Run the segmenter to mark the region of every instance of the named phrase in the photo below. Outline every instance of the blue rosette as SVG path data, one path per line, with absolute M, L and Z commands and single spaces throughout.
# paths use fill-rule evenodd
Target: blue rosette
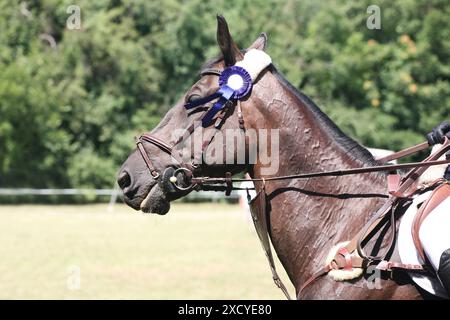
M 227 102 L 231 100 L 241 100 L 250 93 L 252 86 L 252 80 L 250 75 L 244 68 L 237 66 L 232 66 L 223 70 L 219 78 L 219 90 L 208 96 L 185 104 L 185 108 L 188 110 L 205 104 L 215 99 L 218 99 L 216 103 L 206 112 L 202 118 L 202 126 L 205 127 L 209 126 L 216 114 L 227 105 Z
M 252 87 L 252 80 L 250 75 L 244 68 L 237 66 L 231 66 L 222 71 L 221 75 L 219 78 L 219 87 L 225 86 L 225 85 L 233 89 L 234 93 L 233 98 L 239 100 L 243 98 L 248 95 Z

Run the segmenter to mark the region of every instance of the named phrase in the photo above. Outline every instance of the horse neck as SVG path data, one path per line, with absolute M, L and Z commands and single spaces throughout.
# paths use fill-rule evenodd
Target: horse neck
M 380 198 L 364 198 L 360 195 L 385 192 L 383 175 L 375 174 L 366 174 L 338 177 L 326 177 L 304 180 L 277 181 L 267 183 L 266 188 L 270 201 L 270 228 L 272 241 L 275 249 L 292 282 L 298 288 L 312 272 L 322 265 L 329 250 L 336 243 L 348 240 L 355 235 L 368 216 L 380 202 Z M 312 172 L 368 166 L 376 163 L 367 151 L 345 135 L 307 98 L 296 92 L 274 75 L 270 74 L 262 78 L 254 93 L 256 102 L 252 110 L 245 110 L 246 124 L 255 129 L 262 128 L 280 128 L 279 171 L 274 175 L 287 175 L 304 172 Z M 255 165 L 253 171 L 254 177 L 264 177 L 261 165 Z M 344 193 L 351 197 L 339 198 Z

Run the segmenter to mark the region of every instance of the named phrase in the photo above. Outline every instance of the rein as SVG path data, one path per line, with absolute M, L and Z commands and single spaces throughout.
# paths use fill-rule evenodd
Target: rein
M 404 169 L 419 168 L 423 167 L 427 168 L 432 166 L 446 164 L 450 164 L 450 159 L 445 160 L 437 160 L 425 162 L 416 162 L 393 165 L 385 165 L 357 168 L 308 173 L 291 175 L 269 177 L 267 178 L 252 178 L 248 179 L 242 178 L 233 178 L 221 177 L 217 178 L 205 177 L 193 177 L 191 180 L 191 188 L 206 186 L 212 184 L 227 184 L 235 182 L 243 182 L 247 181 L 258 182 L 280 181 L 284 180 L 305 179 L 309 178 L 330 176 L 333 177 L 377 172 L 389 172 Z M 173 184 L 177 187 L 176 183 Z

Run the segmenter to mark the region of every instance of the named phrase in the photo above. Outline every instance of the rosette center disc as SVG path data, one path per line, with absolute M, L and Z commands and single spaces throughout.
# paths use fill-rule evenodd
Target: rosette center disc
M 239 75 L 237 74 L 233 74 L 228 78 L 227 85 L 234 90 L 237 90 L 243 87 L 244 86 L 244 82 L 243 78 Z

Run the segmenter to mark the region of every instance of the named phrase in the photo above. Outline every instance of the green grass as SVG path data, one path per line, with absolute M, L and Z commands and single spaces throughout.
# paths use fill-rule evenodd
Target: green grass
M 251 222 L 240 211 L 238 205 L 204 203 L 200 204 L 175 203 L 167 216 L 147 215 L 138 213 L 123 205 L 116 205 L 113 213 L 108 213 L 105 205 L 71 206 L 26 205 L 16 206 L 0 206 L 0 299 L 284 299 L 283 295 L 272 282 L 270 270 Z M 278 265 L 282 278 L 287 279 L 282 268 Z M 74 274 L 78 269 L 81 273 L 79 278 Z M 76 279 L 80 279 L 80 286 L 76 288 Z

